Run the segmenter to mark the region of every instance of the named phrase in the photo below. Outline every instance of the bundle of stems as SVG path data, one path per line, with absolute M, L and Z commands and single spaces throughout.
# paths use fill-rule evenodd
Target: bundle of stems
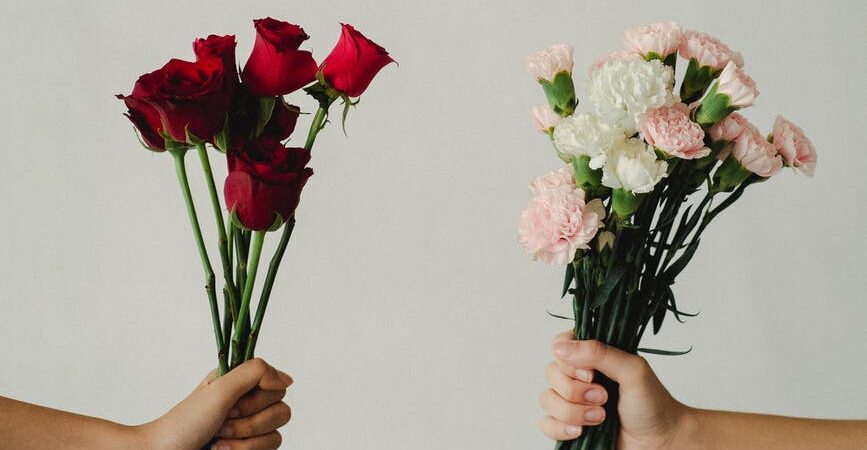
M 567 265 L 562 295 L 571 294 L 573 311 L 574 325 L 574 338 L 581 340 L 597 340 L 634 354 L 639 352 L 667 355 L 681 355 L 689 351 L 671 351 L 640 347 L 640 342 L 647 328 L 652 325 L 654 334 L 659 331 L 667 314 L 672 314 L 679 321 L 696 315 L 679 310 L 671 287 L 676 278 L 692 259 L 700 243 L 702 234 L 714 219 L 741 197 L 747 187 L 765 179 L 753 175 L 728 192 L 718 190 L 711 181 L 710 174 L 717 160 L 714 155 L 701 160 L 680 160 L 673 163 L 668 177 L 646 196 L 634 215 L 625 219 L 611 212 L 611 200 L 608 199 L 606 227 L 615 234 L 613 246 L 598 250 L 579 251 L 572 263 Z M 557 450 L 606 450 L 615 448 L 620 424 L 617 412 L 618 384 L 598 372 L 594 378 L 608 390 L 610 400 L 606 403 L 607 417 L 602 424 L 586 428 L 580 438 L 557 443 Z M 707 189 L 703 196 L 690 199 L 706 181 Z M 715 207 L 713 202 L 720 197 L 721 201 Z
M 277 273 L 295 226 L 295 215 L 284 221 L 280 238 L 270 262 L 251 322 L 251 304 L 261 255 L 265 241 L 266 231 L 250 231 L 236 226 L 231 219 L 230 212 L 224 215 L 221 201 L 217 191 L 205 142 L 198 142 L 196 147 L 205 177 L 217 230 L 218 247 L 223 274 L 223 304 L 221 313 L 216 292 L 216 277 L 203 237 L 186 170 L 185 156 L 188 148 L 169 149 L 173 156 L 177 175 L 205 276 L 205 289 L 209 305 L 217 351 L 217 376 L 221 376 L 254 356 L 257 342 Z M 327 123 L 328 110 L 333 100 L 322 101 L 313 118 L 304 147 L 307 151 L 311 151 L 317 135 Z

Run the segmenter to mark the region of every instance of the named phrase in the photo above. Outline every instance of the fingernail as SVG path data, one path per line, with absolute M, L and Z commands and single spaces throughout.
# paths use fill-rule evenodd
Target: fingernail
M 556 344 L 554 350 L 555 354 L 561 357 L 568 357 L 572 352 L 572 346 L 570 342 L 561 342 Z
M 585 396 L 585 400 L 595 403 L 603 403 L 605 396 L 605 392 L 601 390 L 597 389 L 586 391 Z
M 219 443 L 211 446 L 211 450 L 229 450 L 229 448 L 228 444 L 224 443 Z
M 591 422 L 599 422 L 603 420 L 604 414 L 603 410 L 599 409 L 589 409 L 585 414 L 585 419 Z
M 569 425 L 564 430 L 567 435 L 572 436 L 579 436 L 581 433 L 581 427 L 577 426 Z
M 221 428 L 219 434 L 221 436 L 227 437 L 231 437 L 233 432 L 231 426 L 226 425 Z
M 588 383 L 592 382 L 593 374 L 593 372 L 589 370 L 583 369 L 576 369 L 575 374 L 576 378 L 581 381 Z
M 287 374 L 286 373 L 279 370 L 276 370 L 277 374 L 280 379 L 287 387 L 291 385 L 293 383 L 293 379 Z
M 240 416 L 240 411 L 236 408 L 232 408 L 228 413 L 228 418 L 236 418 Z

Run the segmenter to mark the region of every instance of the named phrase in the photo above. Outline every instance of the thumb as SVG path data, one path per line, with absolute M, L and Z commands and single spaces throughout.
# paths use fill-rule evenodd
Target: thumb
M 225 400 L 229 403 L 233 404 L 242 396 L 257 386 L 264 390 L 283 390 L 292 383 L 292 379 L 286 374 L 275 369 L 259 357 L 245 362 L 211 383 L 226 396 Z
M 552 346 L 554 354 L 561 363 L 577 368 L 598 370 L 610 378 L 622 384 L 640 379 L 646 366 L 644 359 L 598 341 L 594 340 L 588 340 L 578 341 L 557 339 Z

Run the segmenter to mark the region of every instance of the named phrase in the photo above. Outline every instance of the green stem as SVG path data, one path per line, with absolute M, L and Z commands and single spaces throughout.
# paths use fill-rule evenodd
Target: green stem
M 320 105 L 313 118 L 304 147 L 307 151 L 311 150 L 317 135 L 324 127 L 328 114 L 328 109 L 331 103 L 330 103 Z
M 206 278 L 205 288 L 208 296 L 212 319 L 212 324 L 218 351 L 218 375 L 224 374 L 228 371 L 226 350 L 225 350 L 215 290 L 215 276 L 205 246 L 190 189 L 184 160 L 185 150 L 173 150 L 171 152 L 174 158 L 176 171 L 184 198 L 187 210 Z
M 198 153 L 205 176 L 218 233 L 218 242 L 223 271 L 223 275 L 226 289 L 223 291 L 227 293 L 233 317 L 237 308 L 238 290 L 234 283 L 232 276 L 231 262 L 228 249 L 228 240 L 219 197 L 216 188 L 212 170 L 206 148 L 204 142 L 197 145 Z M 232 321 L 238 321 L 235 316 Z
M 263 286 L 259 302 L 257 306 L 256 313 L 249 336 L 244 359 L 245 361 L 253 358 L 259 334 L 275 279 L 282 259 L 295 226 L 295 220 L 293 216 L 286 223 L 280 240 L 277 248 L 270 262 L 268 271 Z
M 254 287 L 256 275 L 266 232 L 264 231 L 255 231 L 253 235 L 247 272 L 244 289 L 238 316 L 240 323 L 245 323 L 249 318 L 249 305 L 252 295 Z M 242 341 L 244 337 L 244 330 L 240 327 L 236 327 L 232 340 L 232 369 L 242 362 Z

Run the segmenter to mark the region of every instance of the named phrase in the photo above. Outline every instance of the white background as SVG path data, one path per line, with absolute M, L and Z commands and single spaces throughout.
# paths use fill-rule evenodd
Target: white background
M 558 165 L 545 138 L 531 131 L 527 109 L 545 99 L 523 68 L 524 55 L 558 41 L 575 45 L 578 95 L 585 99 L 584 69 L 597 56 L 619 47 L 623 28 L 664 19 L 714 34 L 743 53 L 761 92 L 757 106 L 745 113 L 766 132 L 779 112 L 805 127 L 820 153 L 817 176 L 811 180 L 787 172 L 755 189 L 711 227 L 696 258 L 675 286 L 681 308 L 702 313 L 682 326 L 671 320 L 647 345 L 695 349 L 688 357 L 648 357 L 677 399 L 703 407 L 834 418 L 867 417 L 865 224 L 864 77 L 864 2 L 723 1 L 660 2 L 335 0 L 326 2 L 4 1 L 0 7 L 0 88 L 2 145 L 0 231 L 0 394 L 133 424 L 152 419 L 184 396 L 213 365 L 213 342 L 199 265 L 169 157 L 140 149 L 115 93 L 128 93 L 137 75 L 159 67 L 170 57 L 191 58 L 191 40 L 210 33 L 236 33 L 241 64 L 255 39 L 251 19 L 269 15 L 301 24 L 312 37 L 308 44 L 320 61 L 339 37 L 338 21 L 350 22 L 390 50 L 401 66 L 386 67 L 348 119 L 348 138 L 333 126 L 318 140 L 312 164 L 317 172 L 305 189 L 298 225 L 273 296 L 260 342 L 261 354 L 297 379 L 290 396 L 295 415 L 287 430 L 285 448 L 544 449 L 550 445 L 535 428 L 550 337 L 569 325 L 545 316 L 545 309 L 568 310 L 557 297 L 562 270 L 531 262 L 516 246 L 516 217 L 527 201 L 526 181 Z M 310 110 L 313 104 L 298 93 L 290 98 Z M 211 225 L 206 202 L 202 202 L 202 222 Z M 204 201 L 202 178 L 192 181 Z

